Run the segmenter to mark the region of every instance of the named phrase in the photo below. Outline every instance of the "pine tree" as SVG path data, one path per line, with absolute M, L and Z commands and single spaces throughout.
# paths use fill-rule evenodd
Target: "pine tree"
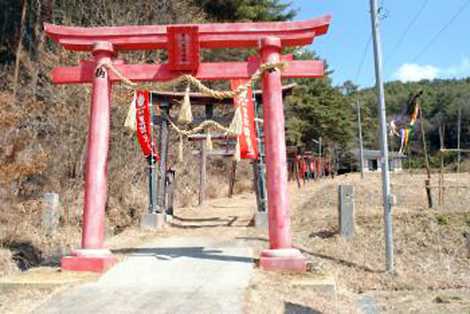
M 295 10 L 291 9 L 291 3 L 283 3 L 279 0 L 194 0 L 197 5 L 203 8 L 211 20 L 222 22 L 247 21 L 284 21 L 293 19 L 296 14 Z

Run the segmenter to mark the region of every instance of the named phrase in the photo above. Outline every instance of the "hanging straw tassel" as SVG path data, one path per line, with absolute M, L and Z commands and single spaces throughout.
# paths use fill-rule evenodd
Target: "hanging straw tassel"
M 240 143 L 239 139 L 237 136 L 237 141 L 236 143 L 235 150 L 233 158 L 234 161 L 239 162 L 241 160 Z
M 241 109 L 239 105 L 235 111 L 233 118 L 231 122 L 227 133 L 229 133 L 235 135 L 240 135 L 242 132 L 242 118 Z
M 184 158 L 183 160 L 184 146 L 183 137 L 181 134 L 179 137 L 178 158 L 179 163 L 180 162 L 183 162 Z
M 136 91 L 134 91 L 134 94 L 133 99 L 130 105 L 126 119 L 124 125 L 126 127 L 133 131 L 136 131 Z
M 191 108 L 190 98 L 189 94 L 190 90 L 190 86 L 188 83 L 185 93 L 177 119 L 178 123 L 184 124 L 188 124 L 192 122 L 193 118 Z
M 212 151 L 213 149 L 213 144 L 212 142 L 210 130 L 207 131 L 206 140 L 206 147 L 208 151 Z

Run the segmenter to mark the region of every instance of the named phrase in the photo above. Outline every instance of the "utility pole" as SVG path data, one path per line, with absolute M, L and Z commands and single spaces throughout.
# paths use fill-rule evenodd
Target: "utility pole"
M 462 110 L 461 105 L 458 110 L 458 120 L 457 143 L 458 154 L 457 169 L 457 173 L 460 173 L 461 154 L 461 108 Z
M 359 143 L 360 167 L 361 179 L 364 179 L 364 164 L 363 145 L 362 131 L 361 116 L 361 108 L 360 103 L 358 100 L 356 104 L 358 123 L 358 131 Z
M 389 168 L 388 145 L 387 132 L 385 99 L 383 79 L 383 70 L 382 51 L 379 27 L 378 14 L 378 0 L 370 0 L 371 19 L 373 39 L 374 49 L 375 73 L 376 79 L 376 86 L 378 94 L 378 109 L 380 124 L 381 163 L 382 169 L 383 193 L 384 218 L 385 232 L 385 253 L 386 269 L 389 273 L 394 271 L 393 243 L 392 220 L 392 199 L 390 181 Z

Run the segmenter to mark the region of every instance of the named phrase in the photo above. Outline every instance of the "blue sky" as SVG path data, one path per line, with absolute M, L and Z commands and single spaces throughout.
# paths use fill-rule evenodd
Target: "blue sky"
M 382 0 L 381 3 L 387 16 L 381 23 L 381 29 L 384 58 L 384 73 L 386 81 L 394 80 L 411 81 L 422 79 L 447 78 L 460 78 L 470 76 L 470 0 L 448 0 L 444 1 L 434 0 Z M 370 31 L 369 0 L 287 0 L 283 2 L 291 2 L 293 7 L 299 9 L 296 20 L 302 20 L 328 14 L 333 18 L 329 33 L 316 39 L 312 47 L 322 58 L 327 60 L 331 68 L 334 72 L 332 76 L 335 84 L 340 84 L 346 80 L 351 80 L 362 87 L 374 85 L 374 76 L 372 44 L 367 45 L 370 40 Z M 460 11 L 458 16 L 424 53 L 420 53 L 437 33 L 448 23 Z M 410 23 L 419 12 L 421 13 L 400 44 L 399 43 Z M 358 76 L 360 65 L 367 46 L 367 54 L 361 70 Z

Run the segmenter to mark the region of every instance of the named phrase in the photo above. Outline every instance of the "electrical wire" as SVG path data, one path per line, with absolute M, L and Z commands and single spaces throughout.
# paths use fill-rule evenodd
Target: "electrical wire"
M 397 51 L 401 46 L 414 25 L 415 25 L 417 21 L 427 6 L 429 2 L 429 0 L 424 0 L 417 13 L 414 15 L 401 35 L 399 39 L 393 47 L 391 51 L 392 53 Z M 393 55 L 384 62 L 385 63 L 386 63 L 392 59 L 396 55 Z
M 355 82 L 357 82 L 361 73 L 367 57 L 372 40 L 372 35 L 370 35 L 368 40 L 367 42 L 361 58 L 361 60 L 356 73 Z
M 432 47 L 435 42 L 444 31 L 453 24 L 453 23 L 464 11 L 468 6 L 470 4 L 470 0 L 467 0 L 463 5 L 459 7 L 457 11 L 446 24 L 443 25 L 443 26 L 431 39 L 420 51 L 412 60 L 412 62 L 414 62 L 420 58 L 423 55 Z
M 364 66 L 372 41 L 372 35 L 371 33 L 367 42 L 361 58 L 361 61 L 359 65 L 358 69 L 356 73 L 355 82 L 357 82 Z M 384 20 L 388 18 L 389 16 L 389 12 L 386 8 L 385 10 L 384 1 L 382 0 L 378 12 L 379 10 L 379 18 L 380 20 Z

